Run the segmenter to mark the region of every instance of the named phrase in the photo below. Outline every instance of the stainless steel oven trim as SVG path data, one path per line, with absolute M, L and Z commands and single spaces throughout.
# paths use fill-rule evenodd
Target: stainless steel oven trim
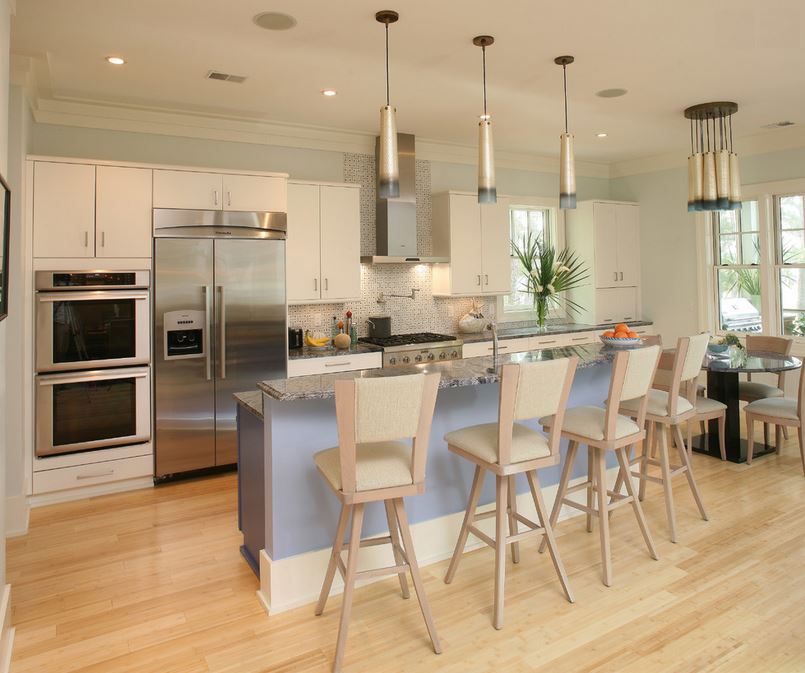
M 75 270 L 41 271 L 35 271 L 35 290 L 40 291 L 67 292 L 99 290 L 105 291 L 114 290 L 125 290 L 146 289 L 150 287 L 150 270 L 134 270 L 128 269 L 126 270 Z M 135 275 L 134 284 L 130 285 L 73 286 L 55 286 L 53 279 L 54 275 L 61 274 L 102 274 L 111 273 L 118 274 L 131 273 Z
M 36 439 L 35 456 L 46 457 L 81 451 L 141 443 L 151 440 L 151 388 L 149 367 L 134 367 L 132 368 L 87 371 L 66 374 L 62 373 L 40 375 L 36 377 Z M 53 447 L 53 386 L 62 384 L 125 379 L 136 378 L 135 409 L 135 435 L 57 446 Z
M 118 367 L 150 363 L 151 354 L 150 341 L 150 294 L 148 290 L 95 290 L 91 291 L 56 292 L 39 292 L 36 296 L 36 368 L 38 373 L 53 372 L 81 369 L 94 369 L 100 367 Z M 135 353 L 134 357 L 58 363 L 53 363 L 53 318 L 51 305 L 57 301 L 85 301 L 135 299 Z

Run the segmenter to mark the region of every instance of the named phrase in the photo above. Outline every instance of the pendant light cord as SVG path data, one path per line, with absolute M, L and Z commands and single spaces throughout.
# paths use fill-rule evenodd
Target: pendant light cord
M 389 65 L 389 24 L 385 22 L 385 61 L 386 83 L 386 103 L 387 107 L 390 107 L 390 88 Z
M 565 134 L 568 134 L 568 116 L 567 93 L 567 87 L 566 66 L 567 65 L 563 64 L 563 75 L 564 97 L 564 106 L 565 128 Z
M 486 76 L 486 67 L 485 50 L 485 46 L 482 46 L 482 58 L 483 80 L 483 102 L 484 118 L 488 118 L 487 109 L 487 99 Z

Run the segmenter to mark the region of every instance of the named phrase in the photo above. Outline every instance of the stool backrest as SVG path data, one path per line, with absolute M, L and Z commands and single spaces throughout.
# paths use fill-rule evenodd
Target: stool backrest
M 695 406 L 695 396 L 696 392 L 695 381 L 699 375 L 710 338 L 710 333 L 703 333 L 692 336 L 679 337 L 673 363 L 667 401 L 667 411 L 670 416 L 676 416 L 680 392 Z
M 562 423 L 579 357 L 515 364 L 507 364 L 502 367 L 500 390 L 499 416 L 498 461 L 499 465 L 508 465 L 511 461 L 511 447 L 514 422 L 524 420 L 552 416 L 556 417 L 549 434 L 549 445 L 552 455 L 558 454 Z
M 338 431 L 342 492 L 354 492 L 356 477 L 356 445 L 366 443 L 413 439 L 411 472 L 413 483 L 420 483 L 424 481 L 430 431 L 440 377 L 438 373 L 339 380 L 335 382 L 336 413 Z
M 641 403 L 638 410 L 637 425 L 642 428 L 644 424 L 647 400 L 647 394 L 654 378 L 661 351 L 659 344 L 635 349 L 618 351 L 613 361 L 609 392 L 606 405 L 604 435 L 605 440 L 614 439 L 616 435 L 616 424 L 620 403 L 627 400 L 640 399 Z
M 764 336 L 759 336 L 747 334 L 746 339 L 746 347 L 749 352 L 759 352 L 772 353 L 780 355 L 789 356 L 791 352 L 793 344 L 793 339 L 784 337 Z M 784 391 L 785 376 L 785 372 L 778 373 L 778 380 L 777 387 Z M 748 380 L 751 380 L 751 375 L 748 375 Z

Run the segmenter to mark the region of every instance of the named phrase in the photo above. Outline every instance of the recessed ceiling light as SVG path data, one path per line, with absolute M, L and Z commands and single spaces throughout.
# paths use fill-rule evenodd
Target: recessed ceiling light
M 321 94 L 327 97 L 333 97 L 337 95 L 337 91 L 333 89 L 323 89 L 325 90 L 321 90 Z
M 109 56 L 105 58 L 107 62 L 114 65 L 122 65 L 126 63 L 125 59 L 121 57 L 117 56 Z
M 264 12 L 254 16 L 253 21 L 256 25 L 267 30 L 278 31 L 288 30 L 296 26 L 297 21 L 293 16 L 278 12 Z
M 604 138 L 608 136 L 609 135 L 605 132 L 600 132 L 596 134 L 596 137 L 600 138 Z
M 628 91 L 622 88 L 611 88 L 598 91 L 595 95 L 599 97 L 606 98 L 611 98 L 620 97 L 626 95 Z

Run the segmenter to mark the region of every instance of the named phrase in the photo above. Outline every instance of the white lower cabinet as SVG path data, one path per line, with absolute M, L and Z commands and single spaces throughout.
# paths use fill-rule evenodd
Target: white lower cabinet
M 152 477 L 154 472 L 153 456 L 150 452 L 145 455 L 89 463 L 36 471 L 33 474 L 33 494 L 37 495 L 59 491 L 115 482 L 142 477 Z
M 639 319 L 637 308 L 637 287 L 624 287 L 622 288 L 602 288 L 595 291 L 596 298 L 595 303 L 595 324 L 629 322 Z
M 287 378 L 312 375 L 318 375 L 378 368 L 382 368 L 382 352 L 375 353 L 349 354 L 315 358 L 293 359 L 288 361 Z
M 462 348 L 464 358 L 477 357 L 491 355 L 493 351 L 493 341 L 485 341 L 481 342 L 465 343 Z M 522 352 L 530 350 L 530 337 L 510 339 L 503 339 L 499 340 L 499 352 L 507 354 L 510 353 Z

